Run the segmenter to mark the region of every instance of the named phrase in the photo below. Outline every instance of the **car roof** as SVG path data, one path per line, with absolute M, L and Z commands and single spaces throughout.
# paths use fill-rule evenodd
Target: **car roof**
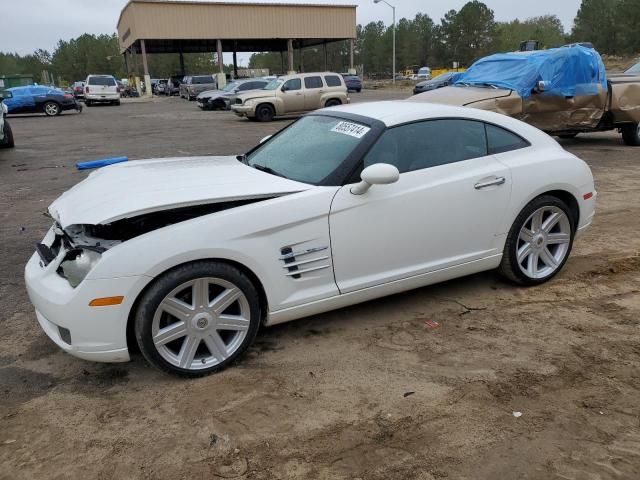
M 534 127 L 518 120 L 501 114 L 469 107 L 446 105 L 413 100 L 410 98 L 405 100 L 386 101 L 359 103 L 326 108 L 321 112 L 336 111 L 359 115 L 379 120 L 389 127 L 409 122 L 440 118 L 462 118 L 482 121 L 495 124 L 514 131 L 524 136 L 529 140 L 536 139 L 544 142 L 548 140 L 557 145 L 557 143 L 546 134 Z
M 280 80 L 286 80 L 294 78 L 303 78 L 312 76 L 327 75 L 333 75 L 340 76 L 340 74 L 333 72 L 328 71 L 324 71 L 322 72 L 318 72 L 300 73 L 288 75 L 284 75 L 280 77 L 277 78 Z

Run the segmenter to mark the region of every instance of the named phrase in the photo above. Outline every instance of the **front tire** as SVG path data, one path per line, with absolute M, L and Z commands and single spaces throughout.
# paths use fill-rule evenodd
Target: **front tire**
M 543 195 L 532 200 L 520 213 L 516 219 L 509 233 L 505 244 L 503 256 L 499 270 L 504 276 L 516 283 L 523 285 L 536 285 L 544 283 L 552 278 L 562 269 L 568 258 L 572 248 L 577 220 L 573 218 L 571 211 L 565 203 L 556 197 L 548 195 Z
M 261 320 L 261 308 L 258 292 L 252 282 L 242 271 L 228 264 L 212 261 L 199 261 L 180 266 L 160 276 L 141 297 L 135 317 L 135 335 L 142 354 L 155 367 L 165 372 L 184 377 L 199 377 L 222 370 L 242 355 L 255 339 Z
M 331 107 L 341 105 L 341 101 L 337 99 L 330 99 L 325 103 L 325 107 Z
M 260 104 L 256 109 L 255 117 L 258 121 L 263 122 L 268 122 L 272 121 L 275 116 L 275 111 L 273 107 L 269 104 Z
M 49 101 L 44 104 L 43 108 L 43 112 L 44 112 L 46 116 L 50 116 L 51 117 L 59 115 L 61 113 L 61 109 L 59 104 L 55 102 L 51 101 Z
M 623 140 L 626 145 L 631 146 L 640 146 L 640 123 L 625 125 L 621 128 Z

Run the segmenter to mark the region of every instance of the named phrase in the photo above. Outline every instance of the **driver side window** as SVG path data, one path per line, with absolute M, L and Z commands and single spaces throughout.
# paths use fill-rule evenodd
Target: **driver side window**
M 301 81 L 298 77 L 298 79 L 291 79 L 285 82 L 283 86 L 284 88 L 285 86 L 285 90 L 290 91 L 301 90 Z
M 407 124 L 389 129 L 381 136 L 365 157 L 364 162 L 364 167 L 378 163 L 387 163 L 396 166 L 401 173 L 487 156 L 487 144 L 484 126 L 482 122 L 477 121 L 452 119 L 426 121 Z

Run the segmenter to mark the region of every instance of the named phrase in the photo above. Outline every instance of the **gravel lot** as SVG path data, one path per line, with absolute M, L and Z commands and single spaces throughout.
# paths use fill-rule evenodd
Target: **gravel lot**
M 23 266 L 50 223 L 41 213 L 52 200 L 87 175 L 73 168 L 76 161 L 121 155 L 138 158 L 240 153 L 285 125 L 287 120 L 258 125 L 225 112 L 200 112 L 193 103 L 175 98 L 125 103 L 120 107 L 97 107 L 55 118 L 26 116 L 10 119 L 18 148 L 0 152 L 0 329 L 0 479 L 83 478 L 207 479 L 216 478 L 281 479 L 631 479 L 640 478 L 640 151 L 624 146 L 616 133 L 584 135 L 562 144 L 591 164 L 599 192 L 596 222 L 578 242 L 564 272 L 549 284 L 533 289 L 516 288 L 489 272 L 263 330 L 253 348 L 239 365 L 207 378 L 185 381 L 164 375 L 148 367 L 139 354 L 128 364 L 104 365 L 85 362 L 63 353 L 39 329 L 23 285 Z M 352 95 L 354 101 L 407 97 L 405 92 L 367 91 Z M 424 321 L 433 319 L 441 325 L 430 329 Z

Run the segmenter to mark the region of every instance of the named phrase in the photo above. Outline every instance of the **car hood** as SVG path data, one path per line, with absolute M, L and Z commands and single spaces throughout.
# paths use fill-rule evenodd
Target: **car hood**
M 497 98 L 506 97 L 512 94 L 512 90 L 499 89 L 480 87 L 466 87 L 462 86 L 458 87 L 448 86 L 443 88 L 427 91 L 411 98 L 412 101 L 422 101 L 434 103 L 461 106 L 469 105 L 480 101 L 493 99 Z
M 64 228 L 77 224 L 107 224 L 114 221 L 156 211 L 189 206 L 250 199 L 270 198 L 311 189 L 312 185 L 297 182 L 263 172 L 243 164 L 234 157 L 196 157 L 133 161 L 112 165 L 93 172 L 84 180 L 63 194 L 49 206 L 49 214 Z
M 230 94 L 234 92 L 228 92 L 221 90 L 216 90 L 209 90 L 202 92 L 198 94 L 197 98 L 210 98 L 230 95 Z
M 262 98 L 270 98 L 276 96 L 276 90 L 265 90 L 261 89 L 241 94 L 238 94 L 236 98 L 242 99 L 244 102 L 248 100 Z

